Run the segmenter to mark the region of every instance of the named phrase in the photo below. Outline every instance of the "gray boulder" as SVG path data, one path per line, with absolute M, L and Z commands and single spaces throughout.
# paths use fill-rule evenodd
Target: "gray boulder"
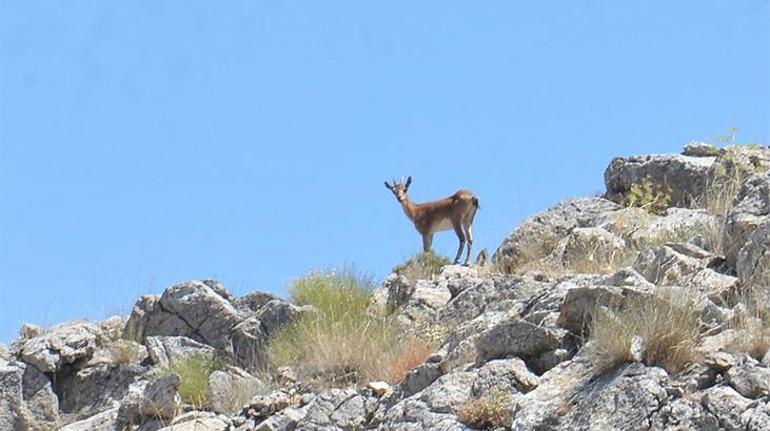
M 303 306 L 298 306 L 280 299 L 275 299 L 266 303 L 256 314 L 257 319 L 261 322 L 264 330 L 268 337 L 278 332 L 289 325 L 303 315 L 311 315 L 316 312 L 315 307 L 309 305 Z
M 119 406 L 116 422 L 121 429 L 139 425 L 154 419 L 166 420 L 174 418 L 179 410 L 181 404 L 181 400 L 178 390 L 180 382 L 180 375 L 172 374 L 160 377 L 151 382 L 139 381 L 130 386 L 128 393 Z
M 610 163 L 604 174 L 604 178 L 607 191 L 605 197 L 610 200 L 619 203 L 625 202 L 634 185 L 642 185 L 647 180 L 660 189 L 660 193 L 668 194 L 670 199 L 669 206 L 690 207 L 695 199 L 702 194 L 709 182 L 710 170 L 716 159 L 715 157 L 693 157 L 682 155 L 667 154 L 665 155 L 654 155 L 623 157 L 616 157 Z
M 754 399 L 770 395 L 770 369 L 763 366 L 754 365 L 751 361 L 746 361 L 741 364 L 731 367 L 725 374 L 725 381 L 742 396 L 746 398 Z
M 127 395 L 129 387 L 148 371 L 145 367 L 135 364 L 127 364 L 116 366 L 103 364 L 79 370 L 73 370 L 71 374 L 60 375 L 57 379 L 56 392 L 60 401 L 60 409 L 61 413 L 75 414 L 77 419 L 83 419 L 103 411 L 117 407 L 120 401 Z
M 652 417 L 650 429 L 658 431 L 720 431 L 719 423 L 716 417 L 708 411 L 696 400 L 692 400 L 685 398 L 678 398 L 662 406 L 657 414 Z
M 44 431 L 58 429 L 61 423 L 58 411 L 58 401 L 49 379 L 34 366 L 19 362 L 12 362 L 0 366 L 0 429 L 12 431 Z
M 517 356 L 524 358 L 531 358 L 548 351 L 556 349 L 560 343 L 560 337 L 551 330 L 520 320 L 510 320 L 501 323 L 481 333 L 476 342 L 476 346 L 480 355 L 487 360 Z
M 229 335 L 232 328 L 242 321 L 243 317 L 231 303 L 228 299 L 232 296 L 219 286 L 212 288 L 209 283 L 198 281 L 189 281 L 172 286 L 164 291 L 160 298 L 160 304 L 163 309 L 180 317 L 206 344 L 219 349 L 228 350 L 229 346 Z M 151 334 L 146 335 L 177 335 L 175 334 Z
M 45 373 L 53 373 L 60 370 L 63 365 L 72 364 L 80 360 L 88 360 L 104 340 L 99 326 L 88 322 L 70 322 L 52 328 L 23 342 L 19 352 L 19 359 L 34 366 L 39 370 Z
M 207 397 L 208 403 L 211 410 L 218 413 L 230 413 L 238 411 L 256 395 L 266 387 L 264 383 L 240 368 L 234 367 L 226 367 L 225 369 L 212 372 L 209 376 L 208 382 Z
M 179 336 L 151 336 L 146 338 L 145 343 L 147 347 L 148 353 L 154 365 L 162 367 L 179 361 L 187 357 L 195 355 L 211 355 L 215 354 L 216 350 L 209 346 L 195 341 L 187 337 Z
M 650 429 L 652 424 L 651 418 L 668 402 L 668 395 L 664 386 L 668 377 L 665 371 L 656 367 L 646 367 L 641 364 L 636 363 L 623 366 L 613 372 L 601 376 L 580 389 L 573 397 L 573 402 L 563 407 L 563 415 L 559 420 L 558 429 L 568 430 L 623 429 Z
M 770 285 L 770 216 L 767 221 L 757 227 L 748 237 L 737 256 L 736 269 L 738 276 L 746 286 L 762 288 Z M 764 298 L 765 301 L 770 298 Z
M 331 389 L 320 393 L 306 408 L 306 413 L 302 419 L 298 421 L 296 429 L 305 431 L 326 430 L 363 430 L 377 406 L 377 399 L 359 393 L 351 388 L 346 389 Z
M 745 429 L 741 417 L 742 413 L 748 409 L 752 405 L 751 401 L 743 397 L 732 388 L 723 386 L 715 386 L 706 390 L 702 396 L 702 403 L 708 412 L 717 418 L 720 428 L 729 431 L 736 431 Z
M 730 245 L 727 249 L 728 262 L 735 263 L 738 253 L 747 241 L 749 236 L 755 229 L 764 224 L 770 222 L 770 171 L 767 172 L 753 175 L 744 182 L 735 198 L 733 206 L 728 216 L 726 226 L 726 236 L 729 240 Z
M 117 429 L 118 406 L 94 415 L 86 419 L 75 422 L 63 427 L 60 431 L 113 431 Z
M 174 418 L 168 426 L 157 429 L 157 431 L 223 431 L 228 430 L 231 424 L 229 418 L 209 412 L 196 411 L 192 411 L 180 415 Z
M 562 202 L 526 220 L 507 237 L 493 255 L 493 262 L 499 267 L 508 272 L 514 272 L 525 264 L 544 257 L 550 254 L 562 238 L 566 237 L 573 229 L 580 227 L 597 227 L 607 223 L 611 218 L 613 212 L 623 208 L 612 202 L 601 198 L 582 198 Z

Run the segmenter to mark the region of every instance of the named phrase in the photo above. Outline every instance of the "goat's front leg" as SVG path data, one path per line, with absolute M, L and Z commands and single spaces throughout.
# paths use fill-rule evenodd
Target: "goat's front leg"
M 423 252 L 427 253 L 431 251 L 433 238 L 433 233 L 428 233 L 426 234 L 422 234 L 423 248 Z

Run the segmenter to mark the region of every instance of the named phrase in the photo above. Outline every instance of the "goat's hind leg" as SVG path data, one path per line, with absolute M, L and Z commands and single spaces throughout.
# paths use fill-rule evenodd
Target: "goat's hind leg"
M 463 231 L 461 223 L 453 223 L 454 230 L 459 240 L 459 246 L 454 260 L 454 264 L 458 264 L 460 260 L 461 254 L 466 242 L 465 235 Z

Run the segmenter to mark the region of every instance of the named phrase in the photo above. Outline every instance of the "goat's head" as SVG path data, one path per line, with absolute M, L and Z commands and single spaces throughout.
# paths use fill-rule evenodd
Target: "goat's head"
M 396 181 L 394 179 L 390 185 L 386 180 L 384 183 L 386 187 L 392 192 L 400 203 L 403 203 L 407 198 L 407 193 L 408 189 L 411 184 L 412 180 L 410 175 L 405 182 L 403 180 Z

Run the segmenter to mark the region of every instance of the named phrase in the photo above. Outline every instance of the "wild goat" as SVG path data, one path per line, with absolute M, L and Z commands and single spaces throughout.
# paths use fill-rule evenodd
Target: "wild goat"
M 480 208 L 478 197 L 468 190 L 460 190 L 447 198 L 419 204 L 411 201 L 407 194 L 412 181 L 411 175 L 406 181 L 393 181 L 391 185 L 385 180 L 385 186 L 393 193 L 403 209 L 406 215 L 414 224 L 417 231 L 421 234 L 423 243 L 423 252 L 429 252 L 432 246 L 433 234 L 438 231 L 453 229 L 458 237 L 460 242 L 454 262 L 455 264 L 459 263 L 463 248 L 467 242 L 467 252 L 464 265 L 468 265 L 471 253 L 473 240 L 472 233 L 472 225 L 476 212 Z

